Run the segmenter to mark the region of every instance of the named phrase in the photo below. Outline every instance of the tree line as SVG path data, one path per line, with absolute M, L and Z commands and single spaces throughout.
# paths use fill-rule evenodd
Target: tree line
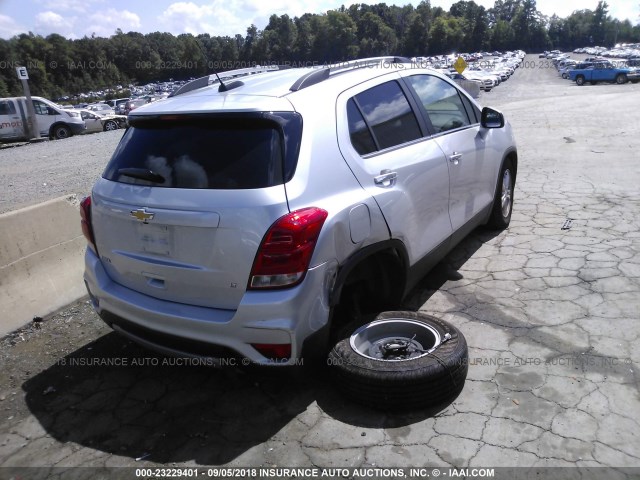
M 493 8 L 486 9 L 472 1 L 457 1 L 448 10 L 431 6 L 429 0 L 424 0 L 416 6 L 374 5 L 357 4 L 318 14 L 307 14 L 292 18 L 287 15 L 272 15 L 263 31 L 251 24 L 244 35 L 216 36 L 208 33 L 196 35 L 187 34 L 122 32 L 119 28 L 110 38 L 88 37 L 71 40 L 54 33 L 45 37 L 31 33 L 20 34 L 8 40 L 0 40 L 0 96 L 22 95 L 22 88 L 15 72 L 15 66 L 28 66 L 32 94 L 53 98 L 121 85 L 197 77 L 209 74 L 214 69 L 219 71 L 258 64 L 317 63 L 337 62 L 362 57 L 389 55 L 430 56 L 450 53 L 521 49 L 530 52 L 559 48 L 564 50 L 590 46 L 611 46 L 622 42 L 631 43 L 640 42 L 640 25 L 614 19 L 609 14 L 607 1 L 600 1 L 595 10 L 577 10 L 566 18 L 544 16 L 537 8 L 535 0 L 496 0 Z

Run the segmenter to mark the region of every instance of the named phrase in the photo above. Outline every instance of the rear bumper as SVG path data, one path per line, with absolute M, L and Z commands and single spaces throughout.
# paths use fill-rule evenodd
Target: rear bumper
M 291 289 L 267 291 L 249 291 L 245 293 L 237 310 L 224 310 L 176 303 L 158 299 L 121 286 L 110 279 L 93 251 L 88 248 L 85 257 L 85 269 L 84 280 L 95 309 L 104 321 L 117 331 L 146 347 L 168 354 L 187 357 L 209 358 L 221 363 L 230 357 L 244 357 L 254 363 L 268 365 L 288 365 L 300 358 L 304 340 L 327 324 L 330 310 L 328 302 L 329 292 L 335 278 L 337 264 L 326 263 L 309 270 L 303 283 Z M 269 359 L 260 354 L 251 344 L 291 344 L 291 358 L 289 362 Z

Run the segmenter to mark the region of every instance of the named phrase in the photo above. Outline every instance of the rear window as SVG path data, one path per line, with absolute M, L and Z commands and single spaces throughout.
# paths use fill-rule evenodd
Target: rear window
M 265 188 L 285 183 L 293 176 L 296 165 L 302 128 L 302 120 L 298 114 L 285 113 L 281 114 L 252 114 L 240 116 L 169 116 L 130 118 L 131 127 L 125 133 L 103 175 L 106 179 L 122 183 L 169 188 L 208 189 L 248 189 Z

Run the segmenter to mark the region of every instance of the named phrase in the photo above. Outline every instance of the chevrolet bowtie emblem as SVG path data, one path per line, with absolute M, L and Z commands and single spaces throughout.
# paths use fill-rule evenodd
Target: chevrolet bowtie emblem
M 156 213 L 147 212 L 145 207 L 141 209 L 133 210 L 129 214 L 136 219 L 141 221 L 145 223 L 146 224 L 150 220 L 154 218 L 155 214 Z

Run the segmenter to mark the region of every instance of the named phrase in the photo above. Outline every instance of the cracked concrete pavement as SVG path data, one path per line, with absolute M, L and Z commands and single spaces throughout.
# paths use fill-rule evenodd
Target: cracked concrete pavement
M 639 324 L 640 298 L 640 181 L 640 84 L 578 87 L 558 78 L 553 70 L 524 67 L 507 84 L 481 98 L 481 103 L 502 108 L 517 134 L 520 160 L 511 228 L 501 233 L 477 230 L 448 256 L 444 263 L 458 271 L 463 278 L 449 281 L 445 267 L 436 267 L 407 300 L 407 308 L 422 310 L 455 324 L 467 338 L 471 365 L 463 392 L 449 405 L 435 410 L 398 414 L 378 412 L 345 402 L 334 389 L 329 375 L 295 376 L 279 372 L 164 365 L 167 360 L 126 341 L 101 324 L 85 299 L 0 341 L 4 366 L 0 375 L 0 466 L 93 467 L 183 465 L 362 467 L 640 467 Z M 120 359 L 121 365 L 95 365 L 95 359 Z M 620 471 L 607 469 L 606 478 L 631 478 Z

